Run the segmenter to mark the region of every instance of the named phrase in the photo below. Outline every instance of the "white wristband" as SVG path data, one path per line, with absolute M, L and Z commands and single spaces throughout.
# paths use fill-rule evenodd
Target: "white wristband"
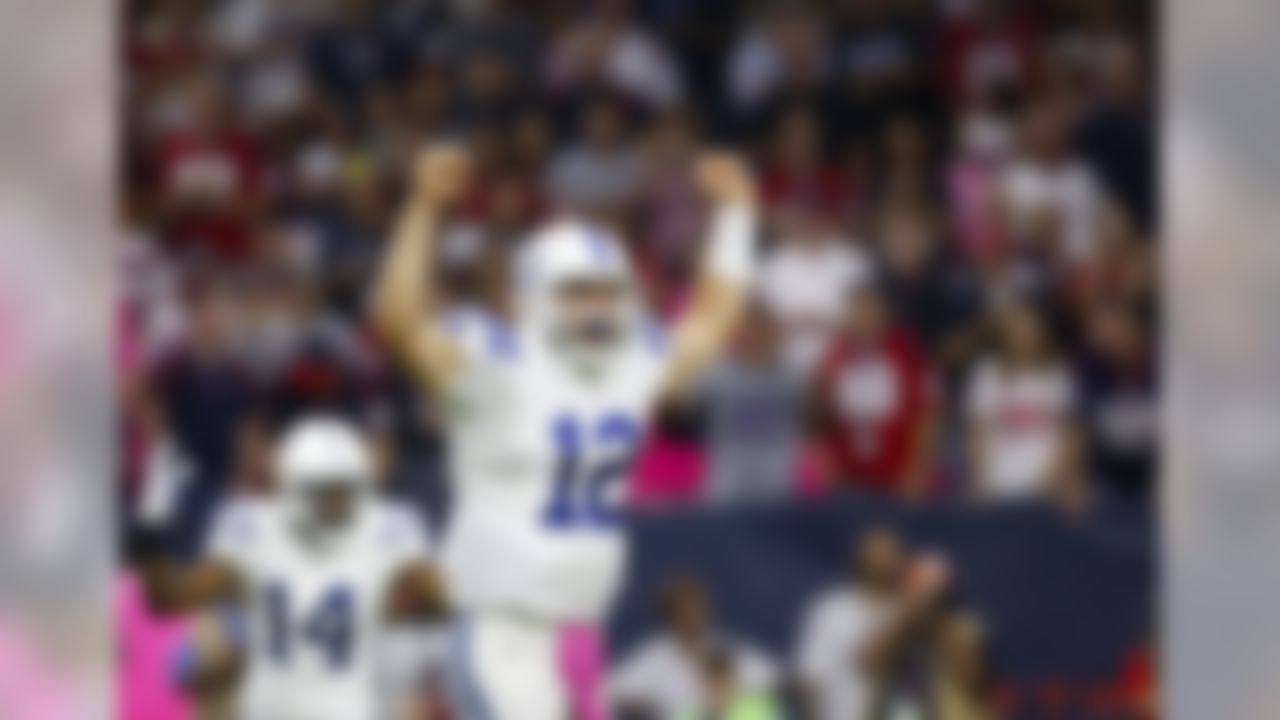
M 757 230 L 756 211 L 750 206 L 744 204 L 725 207 L 717 210 L 713 219 L 706 259 L 709 268 L 715 275 L 744 284 L 749 283 L 754 274 Z
M 138 519 L 144 526 L 156 528 L 167 526 L 176 510 L 182 491 L 191 475 L 191 465 L 181 456 L 170 439 L 158 440 L 148 453 L 142 480 L 143 484 L 138 507 Z

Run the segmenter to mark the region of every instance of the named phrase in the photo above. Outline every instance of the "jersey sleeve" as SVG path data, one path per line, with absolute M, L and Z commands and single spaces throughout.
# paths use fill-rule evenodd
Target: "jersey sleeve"
M 264 530 L 261 513 L 254 502 L 237 500 L 226 503 L 217 511 L 205 544 L 205 556 L 210 559 L 225 563 L 241 574 L 251 575 L 256 546 Z
M 638 340 L 631 354 L 633 361 L 631 366 L 630 381 L 641 384 L 649 394 L 656 394 L 663 380 L 667 377 L 672 359 L 670 329 L 657 320 L 649 318 L 641 322 Z
M 382 514 L 377 540 L 378 550 L 381 556 L 386 558 L 391 568 L 398 569 L 410 564 L 429 560 L 432 554 L 432 547 L 422 519 L 414 509 L 404 505 L 388 504 Z
M 462 308 L 451 311 L 435 322 L 440 323 L 440 330 L 451 339 L 463 356 L 461 374 L 449 390 L 447 400 L 453 410 L 462 407 L 472 409 L 496 401 L 500 395 L 494 390 L 502 384 L 495 382 L 503 371 L 518 362 L 520 353 L 516 333 L 506 322 L 490 313 L 472 308 Z

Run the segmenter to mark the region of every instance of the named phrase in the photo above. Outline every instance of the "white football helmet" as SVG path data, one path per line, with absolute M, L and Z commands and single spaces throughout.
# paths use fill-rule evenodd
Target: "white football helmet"
M 338 531 L 351 524 L 359 502 L 374 486 L 373 465 L 363 435 L 352 423 L 334 416 L 310 416 L 299 420 L 288 429 L 280 443 L 275 460 L 275 470 L 278 492 L 295 527 L 311 534 Z
M 535 332 L 575 366 L 590 371 L 597 370 L 631 339 L 637 325 L 639 309 L 634 277 L 626 251 L 616 234 L 602 226 L 578 219 L 561 219 L 544 226 L 528 242 L 519 259 L 518 278 L 522 316 Z M 583 294 L 603 296 L 603 300 L 574 301 L 574 290 L 580 298 Z

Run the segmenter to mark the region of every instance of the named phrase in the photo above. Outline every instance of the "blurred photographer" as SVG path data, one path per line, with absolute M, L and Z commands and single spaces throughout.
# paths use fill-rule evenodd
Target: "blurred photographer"
M 707 717 L 699 713 L 714 712 L 716 695 L 708 690 L 723 689 L 720 684 L 707 682 L 706 659 L 714 655 L 724 656 L 724 670 L 710 672 L 711 677 L 730 672 L 735 692 L 770 693 L 777 684 L 777 671 L 772 660 L 747 642 L 726 632 L 718 623 L 704 585 L 695 577 L 682 575 L 669 578 L 663 587 L 661 595 L 662 628 L 626 656 L 609 678 L 610 694 L 623 717 L 662 720 Z
M 991 720 L 996 717 L 989 690 L 982 626 L 975 617 L 958 606 L 952 591 L 951 569 L 943 558 L 935 554 L 925 554 L 912 561 L 907 573 L 901 602 L 867 645 L 861 659 L 874 684 L 867 720 L 884 720 L 906 717 L 934 720 Z
M 900 537 L 888 527 L 873 527 L 862 534 L 852 551 L 849 577 L 838 585 L 819 594 L 806 609 L 796 656 L 796 670 L 809 716 L 817 720 L 845 720 L 865 712 L 872 688 L 871 679 L 859 659 L 888 618 L 900 597 L 906 558 Z

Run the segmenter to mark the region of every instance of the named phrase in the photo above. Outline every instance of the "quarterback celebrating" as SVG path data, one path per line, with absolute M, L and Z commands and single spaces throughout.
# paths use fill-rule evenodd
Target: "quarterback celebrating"
M 557 633 L 565 623 L 600 621 L 608 609 L 624 571 L 625 538 L 617 515 L 625 478 L 653 406 L 689 388 L 724 346 L 743 308 L 754 263 L 756 227 L 755 191 L 747 167 L 735 157 L 709 153 L 695 167 L 696 181 L 713 207 L 703 263 L 691 303 L 668 342 L 650 323 L 623 244 L 609 229 L 579 219 L 556 219 L 532 234 L 516 260 L 516 316 L 510 325 L 478 313 L 446 315 L 438 309 L 430 272 L 434 241 L 445 218 L 469 184 L 470 159 L 460 146 L 427 148 L 416 163 L 410 192 L 382 266 L 372 302 L 376 327 L 405 368 L 441 402 L 448 438 L 455 490 L 452 523 L 445 539 L 443 567 L 452 606 L 460 611 L 451 655 L 456 709 L 465 720 L 562 720 L 569 712 L 556 661 Z

